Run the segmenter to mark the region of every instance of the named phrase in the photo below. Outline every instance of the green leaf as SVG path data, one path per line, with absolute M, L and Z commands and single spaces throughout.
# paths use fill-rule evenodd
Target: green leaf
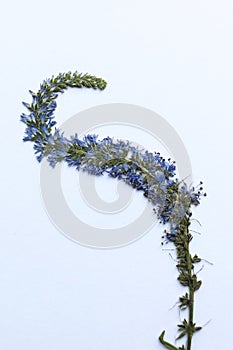
M 201 258 L 198 257 L 196 253 L 192 258 L 192 262 L 194 263 L 198 263 L 201 262 Z
M 170 350 L 179 350 L 178 348 L 169 343 L 164 340 L 165 331 L 163 331 L 160 336 L 159 339 L 159 340 L 165 347 L 166 348 Z
M 194 274 L 192 277 L 192 284 L 195 292 L 196 291 L 201 287 L 202 282 L 201 280 L 197 280 L 197 276 Z
M 180 309 L 184 309 L 188 307 L 189 305 L 189 296 L 187 292 L 185 295 L 180 297 L 179 300 L 180 302 L 179 307 Z
M 194 287 L 194 291 L 196 291 L 201 287 L 202 281 L 198 280 L 200 281 L 197 281 Z
M 187 332 L 185 329 L 176 339 L 176 340 L 180 339 L 186 335 L 187 333 Z

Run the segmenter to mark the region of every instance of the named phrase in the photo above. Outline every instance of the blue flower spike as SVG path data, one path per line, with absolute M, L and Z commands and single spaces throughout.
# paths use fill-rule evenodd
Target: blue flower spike
M 26 125 L 24 142 L 32 142 L 36 159 L 40 162 L 45 158 L 53 169 L 58 163 L 66 162 L 68 166 L 92 175 L 100 176 L 105 173 L 111 177 L 123 181 L 142 193 L 154 207 L 154 211 L 161 224 L 166 226 L 162 239 L 162 244 L 171 244 L 175 246 L 177 258 L 178 280 L 181 285 L 186 288 L 186 293 L 179 298 L 178 306 L 181 311 L 187 310 L 188 320 L 184 318 L 181 324 L 177 325 L 179 334 L 177 340 L 186 338 L 186 344 L 179 347 L 175 346 L 164 340 L 165 331 L 162 332 L 159 338 L 160 343 L 168 350 L 191 350 L 192 340 L 194 334 L 202 328 L 193 322 L 194 306 L 194 294 L 202 286 L 195 273 L 194 266 L 203 260 L 196 255 L 191 255 L 189 248 L 190 243 L 193 237 L 190 231 L 192 208 L 199 205 L 202 197 L 207 195 L 203 191 L 202 181 L 197 187 L 189 187 L 184 181 L 176 179 L 176 164 L 170 159 L 166 160 L 157 152 L 153 152 L 135 147 L 129 140 L 119 140 L 108 136 L 101 140 L 94 134 L 88 134 L 81 138 L 76 134 L 68 139 L 61 130 L 55 127 L 56 123 L 54 115 L 57 105 L 56 100 L 59 93 L 63 93 L 68 88 L 89 88 L 103 90 L 107 84 L 103 79 L 87 74 L 67 72 L 69 73 L 60 73 L 55 77 L 44 80 L 36 94 L 29 89 L 32 99 L 32 104 L 23 102 L 24 107 L 28 110 L 28 114 L 22 113 L 20 120 Z

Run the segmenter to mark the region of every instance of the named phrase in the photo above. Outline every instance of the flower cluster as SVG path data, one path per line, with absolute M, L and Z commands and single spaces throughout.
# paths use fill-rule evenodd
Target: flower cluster
M 45 155 L 45 150 L 47 143 L 51 142 L 52 128 L 57 124 L 54 118 L 54 112 L 57 105 L 55 101 L 58 96 L 58 93 L 62 93 L 66 88 L 71 87 L 81 88 L 83 87 L 103 90 L 106 86 L 106 82 L 102 79 L 91 75 L 85 74 L 84 75 L 77 72 L 72 73 L 70 72 L 66 73 L 60 73 L 58 76 L 47 79 L 40 85 L 39 92 L 35 93 L 30 90 L 29 91 L 32 96 L 32 104 L 22 102 L 29 112 L 28 114 L 23 113 L 21 116 L 21 120 L 26 126 L 24 141 L 30 141 L 34 142 L 34 148 L 37 159 L 40 162 Z
M 46 140 L 46 143 L 44 143 L 43 154 L 45 156 L 47 156 L 47 159 L 50 165 L 50 166 L 55 167 L 57 163 L 64 161 L 66 159 L 68 150 L 70 145 L 70 141 L 65 137 L 64 138 L 64 133 L 61 133 L 59 129 L 55 129 L 55 130 L 54 134 L 49 135 Z
M 74 167 L 78 170 L 82 170 L 94 175 L 102 175 L 105 171 L 110 176 L 122 180 L 136 189 L 143 192 L 144 196 L 156 207 L 155 211 L 158 217 L 163 224 L 169 224 L 170 228 L 166 236 L 168 240 L 174 240 L 174 236 L 179 230 L 179 224 L 188 211 L 192 204 L 197 205 L 200 201 L 200 197 L 204 194 L 199 190 L 189 189 L 185 183 L 179 182 L 175 177 L 176 165 L 169 158 L 167 162 L 159 153 L 150 152 L 134 145 L 128 141 L 118 140 L 108 137 L 100 141 L 96 135 L 87 135 L 80 139 L 76 134 L 69 139 L 65 137 L 63 132 L 56 128 L 52 131 L 57 122 L 54 119 L 54 112 L 56 108 L 56 99 L 59 92 L 63 92 L 67 87 L 88 87 L 104 89 L 106 85 L 105 80 L 89 75 L 83 75 L 76 72 L 72 74 L 70 73 L 61 74 L 46 80 L 42 83 L 37 93 L 30 91 L 32 98 L 32 104 L 23 102 L 23 105 L 28 109 L 29 114 L 22 113 L 21 117 L 21 121 L 26 124 L 25 136 L 23 140 L 33 142 L 36 156 L 39 163 L 45 156 L 50 164 L 53 168 L 59 162 L 65 161 L 70 167 Z

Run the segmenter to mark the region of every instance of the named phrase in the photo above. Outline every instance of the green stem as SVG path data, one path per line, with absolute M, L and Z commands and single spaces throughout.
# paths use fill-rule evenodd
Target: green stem
M 193 323 L 193 319 L 194 303 L 194 293 L 193 289 L 190 288 L 189 291 L 189 299 L 190 303 L 189 308 L 189 325 L 192 325 Z M 192 338 L 193 334 L 191 330 L 188 334 L 187 345 L 187 350 L 191 350 L 191 348 Z
M 188 271 L 190 279 L 189 290 L 189 331 L 187 341 L 187 350 L 191 350 L 191 346 L 193 333 L 192 329 L 193 325 L 194 307 L 194 290 L 192 280 L 192 265 L 191 256 L 189 250 L 189 244 L 187 244 L 187 263 Z
M 178 262 L 177 268 L 180 273 L 178 279 L 182 285 L 188 288 L 188 292 L 184 296 L 180 297 L 180 308 L 183 309 L 187 308 L 188 312 L 188 320 L 184 319 L 182 323 L 178 325 L 178 330 L 180 333 L 177 339 L 182 339 L 185 335 L 187 338 L 186 346 L 183 345 L 180 349 L 185 350 L 191 350 L 193 334 L 201 329 L 201 326 L 196 326 L 193 321 L 194 317 L 194 293 L 199 289 L 201 285 L 201 281 L 198 281 L 195 273 L 194 272 L 194 264 L 200 262 L 201 259 L 195 254 L 193 258 L 191 254 L 189 248 L 192 237 L 189 231 L 190 220 L 189 214 L 185 217 L 184 217 L 180 225 L 180 233 L 176 236 L 175 243 L 179 264 Z

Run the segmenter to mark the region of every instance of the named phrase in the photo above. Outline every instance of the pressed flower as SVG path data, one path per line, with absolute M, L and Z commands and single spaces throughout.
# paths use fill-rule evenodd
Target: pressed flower
M 29 91 L 32 97 L 32 104 L 22 102 L 30 114 L 22 113 L 20 120 L 26 125 L 24 141 L 34 143 L 33 147 L 38 161 L 46 157 L 51 167 L 55 167 L 57 163 L 65 161 L 69 167 L 74 167 L 79 170 L 98 176 L 106 173 L 111 177 L 121 180 L 144 194 L 154 207 L 154 211 L 162 224 L 166 225 L 162 243 L 172 242 L 175 246 L 177 254 L 177 268 L 179 272 L 178 281 L 188 289 L 188 293 L 179 298 L 181 310 L 189 308 L 189 320 L 184 319 L 178 326 L 179 335 L 177 339 L 187 337 L 187 345 L 178 348 L 164 340 L 165 330 L 161 333 L 159 340 L 167 349 L 178 350 L 191 350 L 192 335 L 202 328 L 193 324 L 194 293 L 200 288 L 201 284 L 194 272 L 194 265 L 202 260 L 196 255 L 192 256 L 189 251 L 189 244 L 192 238 L 189 230 L 191 211 L 191 207 L 199 205 L 201 197 L 207 195 L 203 192 L 202 181 L 196 188 L 188 187 L 186 183 L 177 179 L 175 162 L 170 159 L 166 160 L 157 152 L 150 152 L 134 145 L 129 140 L 119 140 L 109 137 L 99 140 L 97 135 L 86 134 L 82 139 L 76 134 L 69 139 L 65 137 L 63 132 L 53 126 L 57 125 L 54 119 L 54 114 L 57 104 L 55 100 L 59 93 L 70 87 L 84 87 L 103 90 L 107 84 L 104 80 L 90 75 L 69 72 L 61 73 L 56 77 L 44 80 L 37 93 Z

